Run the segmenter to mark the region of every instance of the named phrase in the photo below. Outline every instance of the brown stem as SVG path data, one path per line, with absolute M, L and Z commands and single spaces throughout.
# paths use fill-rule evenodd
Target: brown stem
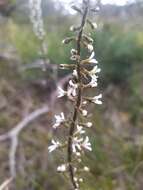
M 67 155 L 67 159 L 69 166 L 69 171 L 70 179 L 75 190 L 77 187 L 77 185 L 74 179 L 74 171 L 72 163 L 72 154 L 73 154 L 72 150 L 73 136 L 75 128 L 75 124 L 78 116 L 78 112 L 81 102 L 81 100 L 82 90 L 80 85 L 81 81 L 80 64 L 81 45 L 81 42 L 83 30 L 86 21 L 86 17 L 88 12 L 89 0 L 87 0 L 87 2 L 85 6 L 84 13 L 82 17 L 81 25 L 81 29 L 78 34 L 77 43 L 77 54 L 79 57 L 78 62 L 77 60 L 77 65 L 78 81 L 79 84 L 77 96 L 76 105 L 74 109 L 74 111 L 72 121 L 69 132 L 68 143 Z

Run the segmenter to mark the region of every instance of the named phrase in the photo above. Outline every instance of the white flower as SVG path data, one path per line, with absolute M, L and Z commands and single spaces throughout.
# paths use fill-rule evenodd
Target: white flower
M 77 59 L 77 50 L 75 49 L 71 49 L 71 55 L 70 59 L 76 61 Z
M 59 98 L 64 96 L 68 93 L 61 88 L 61 87 L 58 87 L 58 96 L 57 97 Z
M 101 70 L 102 69 L 98 68 L 97 64 L 96 67 L 95 65 L 91 71 L 89 71 L 90 76 L 92 75 L 96 75 L 95 74 L 100 72 Z
M 65 120 L 64 113 L 63 112 L 59 115 L 55 115 L 56 122 L 55 123 L 53 126 L 54 129 L 55 127 L 55 129 L 61 125 Z
M 86 125 L 86 127 L 90 128 L 90 126 L 91 128 L 93 124 L 92 123 L 92 122 L 87 122 Z
M 62 42 L 62 44 L 65 44 L 65 39 L 63 39 Z
M 89 172 L 90 169 L 88 168 L 90 167 L 84 166 L 83 170 L 87 172 Z
M 77 94 L 77 90 L 78 86 L 75 82 L 74 84 L 72 80 L 70 80 L 69 83 L 69 87 L 67 93 L 68 97 L 72 97 L 71 96 L 75 97 Z
M 77 59 L 78 58 L 74 55 L 73 54 L 70 58 L 71 60 L 76 61 Z
M 92 151 L 91 144 L 89 141 L 89 137 L 87 135 L 86 137 L 82 144 L 82 147 L 90 151 Z
M 77 54 L 77 50 L 75 49 L 71 49 L 71 53 L 72 55 L 76 55 Z
M 72 145 L 73 153 L 77 153 L 77 150 L 79 150 L 80 152 L 81 148 L 81 143 L 83 140 L 83 138 L 79 138 L 75 137 L 74 136 Z
M 75 26 L 74 28 L 73 24 L 71 27 L 70 25 L 70 31 L 74 31 Z
M 87 116 L 88 113 L 87 110 L 82 110 L 82 114 L 83 116 Z
M 90 57 L 89 58 L 89 63 L 93 63 L 97 64 L 99 62 L 94 58 L 95 54 L 96 53 L 92 52 Z
M 84 134 L 85 133 L 85 129 L 84 131 L 83 128 L 84 127 L 77 125 L 77 129 L 76 134 L 79 133 L 80 134 Z
M 57 170 L 59 172 L 65 172 L 67 167 L 65 166 L 67 165 L 63 164 L 59 166 L 58 165 Z
M 78 76 L 77 72 L 78 71 L 74 69 L 73 72 L 73 76 L 77 77 Z
M 87 101 L 83 101 L 82 103 L 83 105 L 87 105 Z
M 52 152 L 56 149 L 62 145 L 59 143 L 59 141 L 52 140 L 52 146 L 51 144 L 48 148 L 49 152 Z
M 88 43 L 87 47 L 90 52 L 94 51 L 93 50 L 93 45 L 89 44 Z
M 92 22 L 92 24 L 95 30 L 98 26 L 96 25 L 98 24 L 94 22 L 93 24 Z
M 93 59 L 95 55 L 94 51 L 93 51 L 90 56 L 89 59 L 89 60 Z
M 76 171 L 77 173 L 77 168 L 76 167 L 73 168 L 75 173 Z
M 77 189 L 76 187 L 74 190 L 79 190 L 79 186 L 78 182 L 75 181 Z
M 74 88 L 77 88 L 78 86 L 75 82 L 74 84 L 72 80 L 70 80 L 69 83 L 70 86 Z
M 76 152 L 76 156 L 80 157 L 81 155 L 81 153 L 80 152 Z
M 100 9 L 100 7 L 98 5 L 96 8 L 96 11 L 99 11 Z
M 83 182 L 83 178 L 79 178 L 79 182 Z
M 102 101 L 100 99 L 102 98 L 102 94 L 97 95 L 99 96 L 94 96 L 91 101 L 96 104 L 100 104 L 98 105 L 102 104 Z
M 94 75 L 91 75 L 91 80 L 88 85 L 89 86 L 93 87 L 97 87 L 98 83 L 97 82 L 98 76 Z
M 77 182 L 78 180 L 78 178 L 76 177 L 74 177 L 74 181 Z

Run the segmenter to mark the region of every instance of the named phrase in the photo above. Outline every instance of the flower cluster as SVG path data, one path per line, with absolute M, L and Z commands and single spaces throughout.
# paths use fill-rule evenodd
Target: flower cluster
M 84 96 L 86 89 L 93 88 L 93 89 L 98 86 L 98 73 L 102 70 L 98 66 L 98 62 L 95 58 L 95 55 L 93 45 L 93 40 L 90 35 L 84 34 L 84 30 L 85 24 L 90 22 L 92 29 L 95 29 L 97 26 L 87 19 L 88 13 L 90 9 L 89 0 L 84 0 L 82 8 L 77 8 L 76 6 L 72 7 L 79 12 L 82 16 L 81 25 L 75 29 L 75 27 L 71 27 L 72 31 L 76 32 L 77 35 L 75 37 L 69 37 L 62 41 L 66 44 L 73 42 L 76 43 L 76 49 L 71 49 L 71 55 L 70 59 L 73 61 L 73 65 L 63 64 L 61 66 L 62 69 L 72 69 L 72 76 L 68 83 L 67 89 L 62 89 L 59 85 L 58 90 L 57 98 L 61 98 L 65 96 L 67 97 L 74 107 L 73 115 L 69 116 L 70 119 L 66 118 L 63 112 L 59 115 L 55 115 L 55 122 L 52 129 L 56 129 L 65 126 L 69 131 L 67 139 L 64 143 L 57 141 L 52 140 L 52 144 L 48 148 L 50 153 L 55 150 L 62 147 L 67 149 L 67 162 L 62 164 L 56 168 L 58 172 L 63 172 L 69 174 L 70 179 L 73 186 L 74 190 L 79 190 L 81 181 L 82 183 L 84 179 L 80 177 L 80 172 L 89 172 L 89 167 L 85 166 L 81 169 L 81 162 L 85 151 L 92 151 L 91 144 L 89 138 L 86 133 L 87 129 L 93 126 L 92 122 L 88 120 L 88 103 L 98 104 L 102 104 L 102 94 L 99 94 L 93 97 L 88 97 Z M 87 57 L 81 57 L 81 48 L 85 48 L 87 51 Z

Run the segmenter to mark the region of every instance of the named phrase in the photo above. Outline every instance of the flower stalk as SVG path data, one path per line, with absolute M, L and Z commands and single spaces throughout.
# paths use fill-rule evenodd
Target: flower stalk
M 84 13 L 82 19 L 80 29 L 78 36 L 77 43 L 77 58 L 78 56 L 77 65 L 77 73 L 78 81 L 79 85 L 78 90 L 76 104 L 74 111 L 73 117 L 69 132 L 68 144 L 67 153 L 67 159 L 69 166 L 69 172 L 72 184 L 75 189 L 79 188 L 76 186 L 78 186 L 74 179 L 74 170 L 72 164 L 72 152 L 73 154 L 72 148 L 73 140 L 73 136 L 75 129 L 76 121 L 78 116 L 78 112 L 81 104 L 81 99 L 82 89 L 80 85 L 81 85 L 81 77 L 80 68 L 80 64 L 81 44 L 82 35 L 84 26 L 86 21 L 86 17 L 88 12 L 89 4 L 89 0 L 88 0 L 85 5 L 84 9 Z
M 77 164 L 82 162 L 83 156 L 85 151 L 92 151 L 91 142 L 90 144 L 89 138 L 86 133 L 86 129 L 93 126 L 92 122 L 87 120 L 88 116 L 88 112 L 86 109 L 89 103 L 99 104 L 97 105 L 102 104 L 102 94 L 97 95 L 93 97 L 85 97 L 83 94 L 86 89 L 90 88 L 94 88 L 98 86 L 98 78 L 97 74 L 100 72 L 100 68 L 97 66 L 98 62 L 95 58 L 95 55 L 93 45 L 93 40 L 89 34 L 85 34 L 84 29 L 87 23 L 91 22 L 91 29 L 95 29 L 95 27 L 93 28 L 92 22 L 88 18 L 88 14 L 91 9 L 90 6 L 90 0 L 83 0 L 82 7 L 78 7 L 74 6 L 73 7 L 81 16 L 81 21 L 80 26 L 76 27 L 76 30 L 73 30 L 74 26 L 72 27 L 72 31 L 76 33 L 76 37 L 69 37 L 62 41 L 66 44 L 71 43 L 75 43 L 76 49 L 71 48 L 71 56 L 70 58 L 74 63 L 70 65 L 62 64 L 61 67 L 63 69 L 72 69 L 72 77 L 69 81 L 68 85 L 67 90 L 58 87 L 58 98 L 61 98 L 65 96 L 71 101 L 74 106 L 73 112 L 68 119 L 62 111 L 61 114 L 55 116 L 55 123 L 52 128 L 55 130 L 60 127 L 65 127 L 69 130 L 66 142 L 52 141 L 52 145 L 48 147 L 50 153 L 56 149 L 63 147 L 67 153 L 67 158 L 66 163 L 62 164 L 57 167 L 57 171 L 65 173 L 69 176 L 70 181 L 74 190 L 80 190 L 80 184 L 85 180 L 80 176 L 81 172 L 89 172 L 89 167 L 85 166 L 81 169 L 81 164 Z M 87 51 L 88 57 L 83 58 L 82 52 L 82 48 L 85 48 Z M 64 144 L 66 146 L 61 146 Z

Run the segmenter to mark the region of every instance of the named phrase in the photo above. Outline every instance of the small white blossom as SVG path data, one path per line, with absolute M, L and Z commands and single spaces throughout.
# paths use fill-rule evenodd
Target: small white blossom
M 94 50 L 91 54 L 91 56 L 89 58 L 89 63 L 93 63 L 97 64 L 98 62 L 94 57 L 95 55 Z
M 83 105 L 87 105 L 87 101 L 83 101 L 82 103 Z
M 55 123 L 53 126 L 54 130 L 55 129 L 61 125 L 65 120 L 64 113 L 62 111 L 60 115 L 55 115 L 56 122 Z
M 88 168 L 90 167 L 84 166 L 83 170 L 87 172 L 89 172 L 90 169 Z
M 96 25 L 98 24 L 94 22 L 93 24 L 92 22 L 92 24 L 95 30 L 98 26 Z
M 73 76 L 77 77 L 78 76 L 77 72 L 78 71 L 74 69 L 73 72 Z
M 77 168 L 75 166 L 74 168 L 74 172 L 77 172 Z
M 75 137 L 74 136 L 72 145 L 73 153 L 76 153 L 78 149 L 80 152 L 81 148 L 81 143 L 83 140 L 83 138 L 79 138 Z
M 52 146 L 51 144 L 48 148 L 49 152 L 52 152 L 56 149 L 62 145 L 59 143 L 59 141 L 52 140 Z
M 72 55 L 70 58 L 71 60 L 76 61 L 77 59 L 77 55 Z
M 70 31 L 74 31 L 75 26 L 74 28 L 73 24 L 71 27 L 70 25 Z
M 81 155 L 81 153 L 80 152 L 76 152 L 76 156 L 80 157 Z
M 70 86 L 74 88 L 77 88 L 78 86 L 75 82 L 74 84 L 72 80 L 70 80 L 69 83 Z
M 63 164 L 59 166 L 58 165 L 57 170 L 59 172 L 65 172 L 67 167 L 65 166 L 67 165 Z
M 77 50 L 75 49 L 71 49 L 71 55 L 70 59 L 75 61 L 76 59 L 77 61 Z
M 77 54 L 77 50 L 75 49 L 71 49 L 71 53 L 72 55 L 76 55 Z
M 58 96 L 56 97 L 60 98 L 66 95 L 68 93 L 65 91 L 60 87 L 58 87 Z
M 83 182 L 83 178 L 79 178 L 79 182 Z
M 90 128 L 90 126 L 91 128 L 93 124 L 92 123 L 92 122 L 87 122 L 86 125 L 86 127 Z
M 82 110 L 82 114 L 83 116 L 87 116 L 88 113 L 87 110 Z
M 90 151 L 92 151 L 91 144 L 89 141 L 89 137 L 87 135 L 86 137 L 82 144 L 82 147 Z
M 65 39 L 63 39 L 62 42 L 62 44 L 65 44 Z
M 96 104 L 100 104 L 98 105 L 102 104 L 102 101 L 100 99 L 102 98 L 102 94 L 97 95 L 99 96 L 94 96 L 91 101 Z
M 76 134 L 79 133 L 80 134 L 84 134 L 85 133 L 85 129 L 84 131 L 83 128 L 84 127 L 77 125 L 77 129 Z
M 78 180 L 78 178 L 76 177 L 74 177 L 74 181 L 77 182 Z
M 72 80 L 70 80 L 69 83 L 69 87 L 67 93 L 68 97 L 72 97 L 71 96 L 75 97 L 77 94 L 77 90 L 78 86 L 75 82 L 74 84 Z
M 70 98 L 71 97 L 75 97 L 77 94 L 76 89 L 72 87 L 69 87 L 67 93 L 68 97 Z
M 89 86 L 93 87 L 97 87 L 98 83 L 97 82 L 98 76 L 94 75 L 91 75 L 91 80 L 88 85 Z
M 98 68 L 97 64 L 96 67 L 95 65 L 91 71 L 89 71 L 90 76 L 92 75 L 96 75 L 95 74 L 100 72 L 101 70 L 102 69 Z
M 98 5 L 96 8 L 96 11 L 99 11 L 100 9 L 100 7 Z
M 87 47 L 90 52 L 94 51 L 93 50 L 93 45 L 92 44 L 88 44 Z

